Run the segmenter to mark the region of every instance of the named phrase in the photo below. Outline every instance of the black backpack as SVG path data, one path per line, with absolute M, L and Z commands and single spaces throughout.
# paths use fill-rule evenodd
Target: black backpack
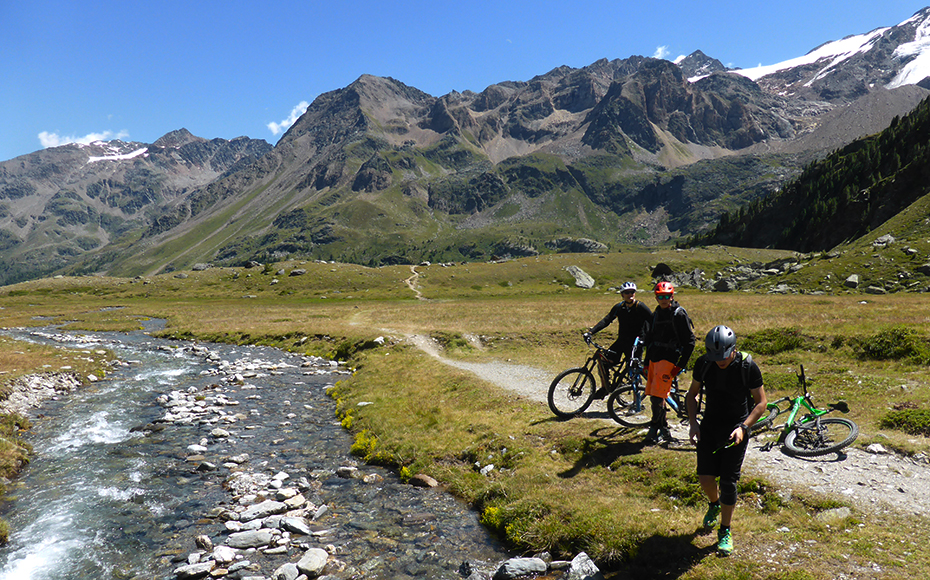
M 744 386 L 748 385 L 749 377 L 752 361 L 752 357 L 750 353 L 740 352 L 741 358 L 740 364 L 741 366 L 741 373 L 743 384 Z M 703 366 L 701 374 L 698 381 L 703 385 L 708 371 L 710 367 L 710 361 L 705 361 L 708 363 Z
M 677 304 L 672 312 L 670 320 L 671 325 L 676 337 L 677 346 L 679 350 L 682 343 L 677 327 L 674 321 L 679 312 L 683 313 L 692 330 L 695 326 L 687 312 L 680 304 Z M 659 310 L 657 307 L 653 314 L 653 321 L 649 331 L 651 332 L 655 330 L 657 326 Z M 670 347 L 669 343 L 652 343 L 657 346 Z

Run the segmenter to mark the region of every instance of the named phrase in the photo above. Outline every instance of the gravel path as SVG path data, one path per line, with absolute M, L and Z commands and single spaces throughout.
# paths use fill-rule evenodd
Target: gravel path
M 890 452 L 878 445 L 869 445 L 868 450 L 849 448 L 842 454 L 833 453 L 823 457 L 806 459 L 787 456 L 779 450 L 762 451 L 761 447 L 776 435 L 770 432 L 753 439 L 744 464 L 744 474 L 759 474 L 782 487 L 784 491 L 807 490 L 845 500 L 859 509 L 879 513 L 895 512 L 907 514 L 930 515 L 930 494 L 922 493 L 930 487 L 930 462 L 926 456 L 919 456 L 915 459 L 903 457 Z M 474 363 L 451 360 L 443 356 L 439 345 L 428 336 L 415 335 L 407 337 L 409 341 L 438 360 L 453 367 L 474 373 L 480 378 L 528 399 L 545 404 L 548 386 L 553 377 L 552 373 L 528 366 L 501 362 Z M 585 418 L 610 421 L 602 402 L 595 402 L 594 408 L 585 413 Z M 678 446 L 689 446 L 686 426 L 675 424 L 672 433 L 679 441 Z

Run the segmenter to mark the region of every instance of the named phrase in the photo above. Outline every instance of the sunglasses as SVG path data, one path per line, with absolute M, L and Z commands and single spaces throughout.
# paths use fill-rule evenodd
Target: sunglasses
M 668 300 L 672 299 L 673 295 L 669 294 L 657 294 L 656 297 L 657 300 Z
M 622 291 L 621 294 L 622 295 L 626 296 L 635 294 L 635 291 L 629 290 L 625 291 Z

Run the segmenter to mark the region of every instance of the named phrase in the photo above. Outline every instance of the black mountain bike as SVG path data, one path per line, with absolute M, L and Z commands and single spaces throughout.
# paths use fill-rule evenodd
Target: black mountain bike
M 569 418 L 580 415 L 592 404 L 597 387 L 597 379 L 600 375 L 597 369 L 598 361 L 607 360 L 608 353 L 615 352 L 594 342 L 589 335 L 584 336 L 586 343 L 596 349 L 588 358 L 582 367 L 568 369 L 557 375 L 550 385 L 548 393 L 548 404 L 553 413 L 560 418 Z M 608 370 L 609 375 L 608 384 L 601 386 L 608 391 L 612 391 L 621 385 L 626 374 L 626 366 L 622 361 Z

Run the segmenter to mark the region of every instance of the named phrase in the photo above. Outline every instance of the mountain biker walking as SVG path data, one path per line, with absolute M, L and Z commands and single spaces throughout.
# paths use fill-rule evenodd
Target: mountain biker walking
M 653 316 L 652 310 L 642 302 L 636 299 L 637 285 L 630 281 L 624 283 L 620 289 L 623 300 L 613 306 L 606 316 L 584 333 L 586 341 L 592 335 L 609 326 L 616 319 L 618 323 L 618 336 L 616 340 L 609 348 L 610 352 L 606 353 L 606 360 L 602 359 L 598 361 L 598 368 L 602 381 L 602 387 L 595 394 L 595 398 L 604 398 L 608 393 L 608 369 L 618 364 L 624 356 L 629 356 L 632 350 L 634 342 L 637 337 L 643 337 L 648 328 Z
M 665 401 L 671 390 L 673 379 L 686 367 L 695 347 L 696 339 L 692 330 L 693 325 L 686 311 L 674 298 L 674 287 L 671 282 L 663 281 L 656 285 L 654 291 L 658 305 L 654 312 L 646 342 L 646 363 L 648 367 L 645 394 L 650 396 L 652 414 L 650 428 L 646 438 L 646 444 L 656 444 L 660 436 L 668 442 L 675 440 L 670 433 L 666 416 L 667 409 Z
M 767 401 L 760 369 L 750 356 L 736 350 L 736 335 L 730 328 L 719 324 L 706 335 L 705 344 L 708 352 L 697 360 L 692 375 L 693 379 L 686 397 L 686 402 L 690 419 L 690 440 L 697 445 L 697 463 L 696 470 L 702 490 L 708 498 L 709 506 L 703 522 L 705 528 L 712 528 L 719 521 L 717 551 L 723 555 L 728 555 L 734 550 L 730 526 L 737 500 L 737 485 L 748 442 L 749 429 L 765 412 Z M 705 398 L 704 415 L 699 425 L 696 420 L 697 398 L 703 388 Z

